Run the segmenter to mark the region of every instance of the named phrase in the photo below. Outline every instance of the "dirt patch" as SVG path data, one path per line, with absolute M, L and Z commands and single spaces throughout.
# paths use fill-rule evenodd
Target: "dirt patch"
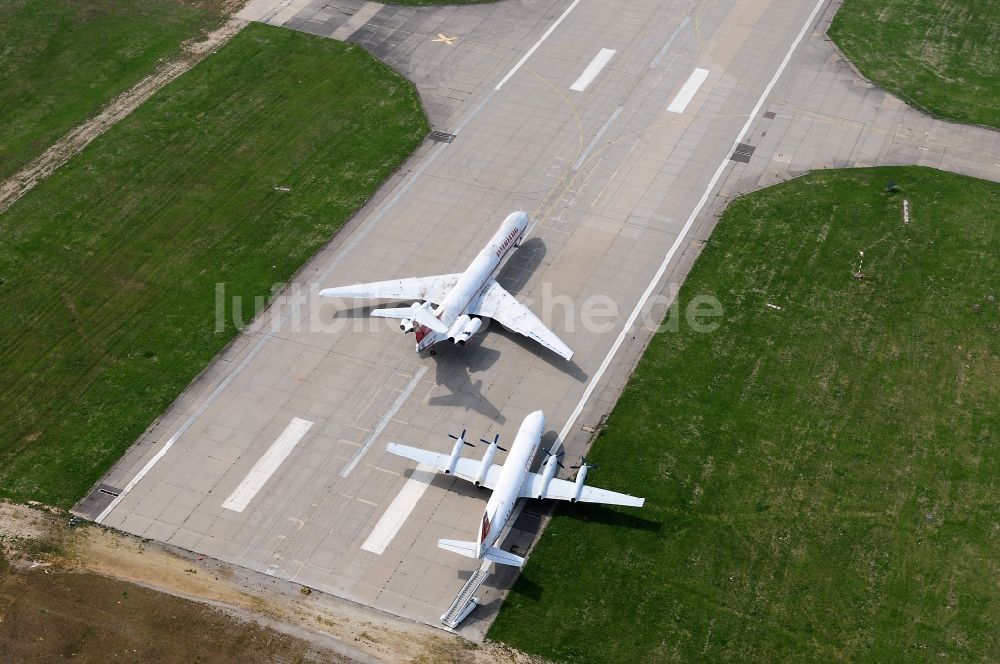
M 302 592 L 302 587 L 71 518 L 63 512 L 0 502 L 0 657 L 0 661 L 24 661 L 28 655 L 41 662 L 72 655 L 78 661 L 121 659 L 126 661 L 307 662 L 477 663 L 526 664 L 538 661 L 512 649 L 492 644 L 478 645 L 436 629 L 401 619 L 315 591 Z
M 345 657 L 266 627 L 238 619 L 215 608 L 95 574 L 37 569 L 3 575 L 0 583 L 0 662 L 52 661 L 61 658 L 71 658 L 75 661 L 178 662 L 349 662 Z
M 113 100 L 97 115 L 70 131 L 49 148 L 8 179 L 0 183 L 0 213 L 5 211 L 39 182 L 48 177 L 91 142 L 120 120 L 131 113 L 160 89 L 194 66 L 210 53 L 226 43 L 248 23 L 244 20 L 229 18 L 223 25 L 201 39 L 193 39 L 183 43 L 181 54 L 176 58 L 166 63 Z M 219 4 L 237 9 L 240 2 L 225 2 L 220 0 Z

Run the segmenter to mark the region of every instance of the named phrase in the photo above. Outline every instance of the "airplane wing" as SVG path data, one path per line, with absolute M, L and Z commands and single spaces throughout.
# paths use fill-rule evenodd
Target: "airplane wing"
M 386 449 L 389 453 L 429 465 L 439 472 L 443 472 L 448 466 L 450 459 L 449 455 L 395 443 L 389 443 Z M 470 482 L 476 481 L 480 465 L 480 460 L 465 458 L 459 458 L 456 464 L 454 475 Z M 493 463 L 480 486 L 490 489 L 495 487 L 502 465 Z
M 387 447 L 388 452 L 432 467 L 439 472 L 443 472 L 448 466 L 450 459 L 449 455 L 391 442 Z M 639 507 L 643 506 L 645 499 L 594 487 L 584 486 L 579 499 L 580 502 L 587 502 Z M 552 477 L 542 498 L 568 500 L 575 496 L 576 483 Z M 456 465 L 454 475 L 470 482 L 476 481 L 481 461 L 468 458 L 458 458 Z M 537 498 L 544 481 L 539 473 L 529 473 L 520 492 L 520 497 Z M 502 465 L 493 463 L 480 486 L 490 489 L 495 487 Z
M 530 338 L 568 360 L 572 357 L 573 351 L 567 346 L 526 307 L 519 302 L 493 279 L 490 279 L 479 297 L 469 308 L 468 314 L 482 316 L 495 320 L 508 329 Z
M 455 286 L 461 274 L 447 274 L 434 276 L 397 279 L 377 282 L 324 289 L 320 291 L 320 296 L 360 299 L 424 300 L 439 304 L 447 293 Z
M 643 506 L 645 499 L 594 487 L 584 486 L 579 497 L 579 502 L 586 502 L 639 507 Z M 569 500 L 574 497 L 576 488 L 575 482 L 564 480 L 557 478 L 552 478 L 549 483 L 542 498 L 562 500 Z M 529 473 L 520 492 L 520 496 L 528 498 L 538 498 L 544 481 L 541 475 L 537 473 Z

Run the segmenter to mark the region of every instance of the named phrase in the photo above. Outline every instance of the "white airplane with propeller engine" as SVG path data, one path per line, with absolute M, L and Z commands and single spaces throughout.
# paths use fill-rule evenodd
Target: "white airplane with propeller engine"
M 516 503 L 521 498 L 552 499 L 642 507 L 645 499 L 584 485 L 589 469 L 595 467 L 581 460 L 574 482 L 554 477 L 562 465 L 560 458 L 564 452 L 544 451 L 549 456 L 540 473 L 531 472 L 529 468 L 537 452 L 545 427 L 545 417 L 542 411 L 534 411 L 524 419 L 503 465 L 493 463 L 497 451 L 508 451 L 498 445 L 499 435 L 492 441 L 481 440 L 488 446 L 481 461 L 459 457 L 464 446 L 476 446 L 465 440 L 465 431 L 459 436 L 450 435 L 456 441 L 450 454 L 443 454 L 390 442 L 387 452 L 431 466 L 439 472 L 456 476 L 493 491 L 487 503 L 476 541 L 439 540 L 439 547 L 468 557 L 521 567 L 525 559 L 494 546 L 511 517 Z
M 527 213 L 515 211 L 506 218 L 498 231 L 463 273 L 400 279 L 324 289 L 319 292 L 320 296 L 340 298 L 414 300 L 411 306 L 372 310 L 371 316 L 400 319 L 400 328 L 404 333 L 415 332 L 416 352 L 421 352 L 444 340 L 450 340 L 459 345 L 465 345 L 484 325 L 484 319 L 494 319 L 508 329 L 532 339 L 569 361 L 574 353 L 528 309 L 497 283 L 493 276 L 505 256 L 521 243 L 529 222 Z

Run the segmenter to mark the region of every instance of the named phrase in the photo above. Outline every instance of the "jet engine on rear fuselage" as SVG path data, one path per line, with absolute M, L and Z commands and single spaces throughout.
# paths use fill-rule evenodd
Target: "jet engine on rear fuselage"
M 459 317 L 449 332 L 449 338 L 456 344 L 464 346 L 474 334 L 475 334 L 482 328 L 482 319 L 478 318 L 471 318 L 467 314 Z M 451 333 L 458 332 L 455 334 Z

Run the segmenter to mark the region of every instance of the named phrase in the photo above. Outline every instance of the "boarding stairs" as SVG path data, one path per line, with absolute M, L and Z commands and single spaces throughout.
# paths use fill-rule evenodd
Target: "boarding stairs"
M 441 622 L 448 627 L 454 629 L 466 618 L 479 603 L 479 598 L 474 596 L 489 575 L 489 565 L 487 564 L 477 569 L 466 582 L 447 611 L 440 618 Z

